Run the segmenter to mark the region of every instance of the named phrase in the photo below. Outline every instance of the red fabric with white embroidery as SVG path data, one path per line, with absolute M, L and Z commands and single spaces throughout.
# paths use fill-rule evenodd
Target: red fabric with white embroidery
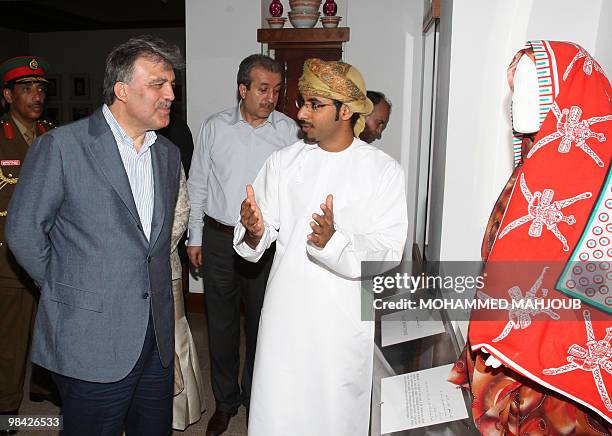
M 487 277 L 484 293 L 493 298 L 519 298 L 529 292 L 533 298 L 569 300 L 567 295 L 555 289 L 561 270 L 572 254 L 586 227 L 608 173 L 612 156 L 612 89 L 601 68 L 583 48 L 571 43 L 550 41 L 542 43 L 547 55 L 535 59 L 542 65 L 549 61 L 555 98 L 520 169 L 491 250 L 485 270 Z M 525 314 L 495 318 L 491 311 L 481 310 L 473 312 L 469 332 L 469 342 L 473 351 L 485 347 L 506 366 L 538 384 L 553 390 L 591 409 L 612 423 L 612 318 L 609 313 L 583 302 L 581 310 L 559 309 L 529 315 Z M 529 267 L 513 271 L 502 265 L 502 261 L 532 261 Z M 606 247 L 604 259 L 609 256 L 610 247 Z

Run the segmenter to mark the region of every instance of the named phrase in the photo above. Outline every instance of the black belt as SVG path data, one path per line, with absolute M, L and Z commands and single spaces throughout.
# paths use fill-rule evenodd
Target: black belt
M 212 227 L 217 229 L 224 233 L 234 236 L 234 226 L 230 226 L 223 224 L 208 216 L 205 216 L 204 219 L 205 224 Z

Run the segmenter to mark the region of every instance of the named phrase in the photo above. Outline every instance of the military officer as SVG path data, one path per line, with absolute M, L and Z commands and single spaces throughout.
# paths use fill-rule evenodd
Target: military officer
M 30 55 L 9 59 L 0 66 L 0 76 L 3 86 L 2 95 L 8 107 L 8 111 L 0 119 L 0 414 L 15 414 L 19 408 L 23 395 L 23 388 L 33 319 L 36 309 L 37 289 L 25 272 L 20 268 L 8 249 L 4 236 L 8 204 L 18 181 L 20 168 L 29 146 L 38 136 L 43 134 L 53 126 L 48 122 L 40 119 L 44 108 L 47 82 L 45 75 L 49 65 L 42 59 Z M 38 401 L 54 398 L 49 388 L 51 378 L 43 373 L 43 368 L 34 367 L 30 394 L 31 400 Z

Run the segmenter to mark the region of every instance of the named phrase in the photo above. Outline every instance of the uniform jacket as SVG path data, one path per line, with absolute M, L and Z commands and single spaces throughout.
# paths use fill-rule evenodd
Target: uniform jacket
M 19 266 L 10 252 L 4 236 L 8 205 L 20 175 L 21 166 L 28 150 L 28 146 L 11 116 L 7 113 L 0 117 L 0 288 L 21 288 L 31 286 L 30 280 L 25 273 Z M 37 135 L 53 127 L 49 122 L 42 120 L 37 123 Z

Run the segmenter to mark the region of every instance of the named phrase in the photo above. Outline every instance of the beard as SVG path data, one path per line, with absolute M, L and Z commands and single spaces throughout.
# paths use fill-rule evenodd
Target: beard
M 318 142 L 313 131 L 314 126 L 310 123 L 306 122 L 300 122 L 300 136 L 304 141 L 304 142 L 309 144 L 313 144 Z M 309 128 L 305 131 L 302 127 L 306 127 Z
M 359 136 L 359 138 L 369 144 L 373 142 L 377 139 L 377 136 L 366 126 L 362 132 Z

